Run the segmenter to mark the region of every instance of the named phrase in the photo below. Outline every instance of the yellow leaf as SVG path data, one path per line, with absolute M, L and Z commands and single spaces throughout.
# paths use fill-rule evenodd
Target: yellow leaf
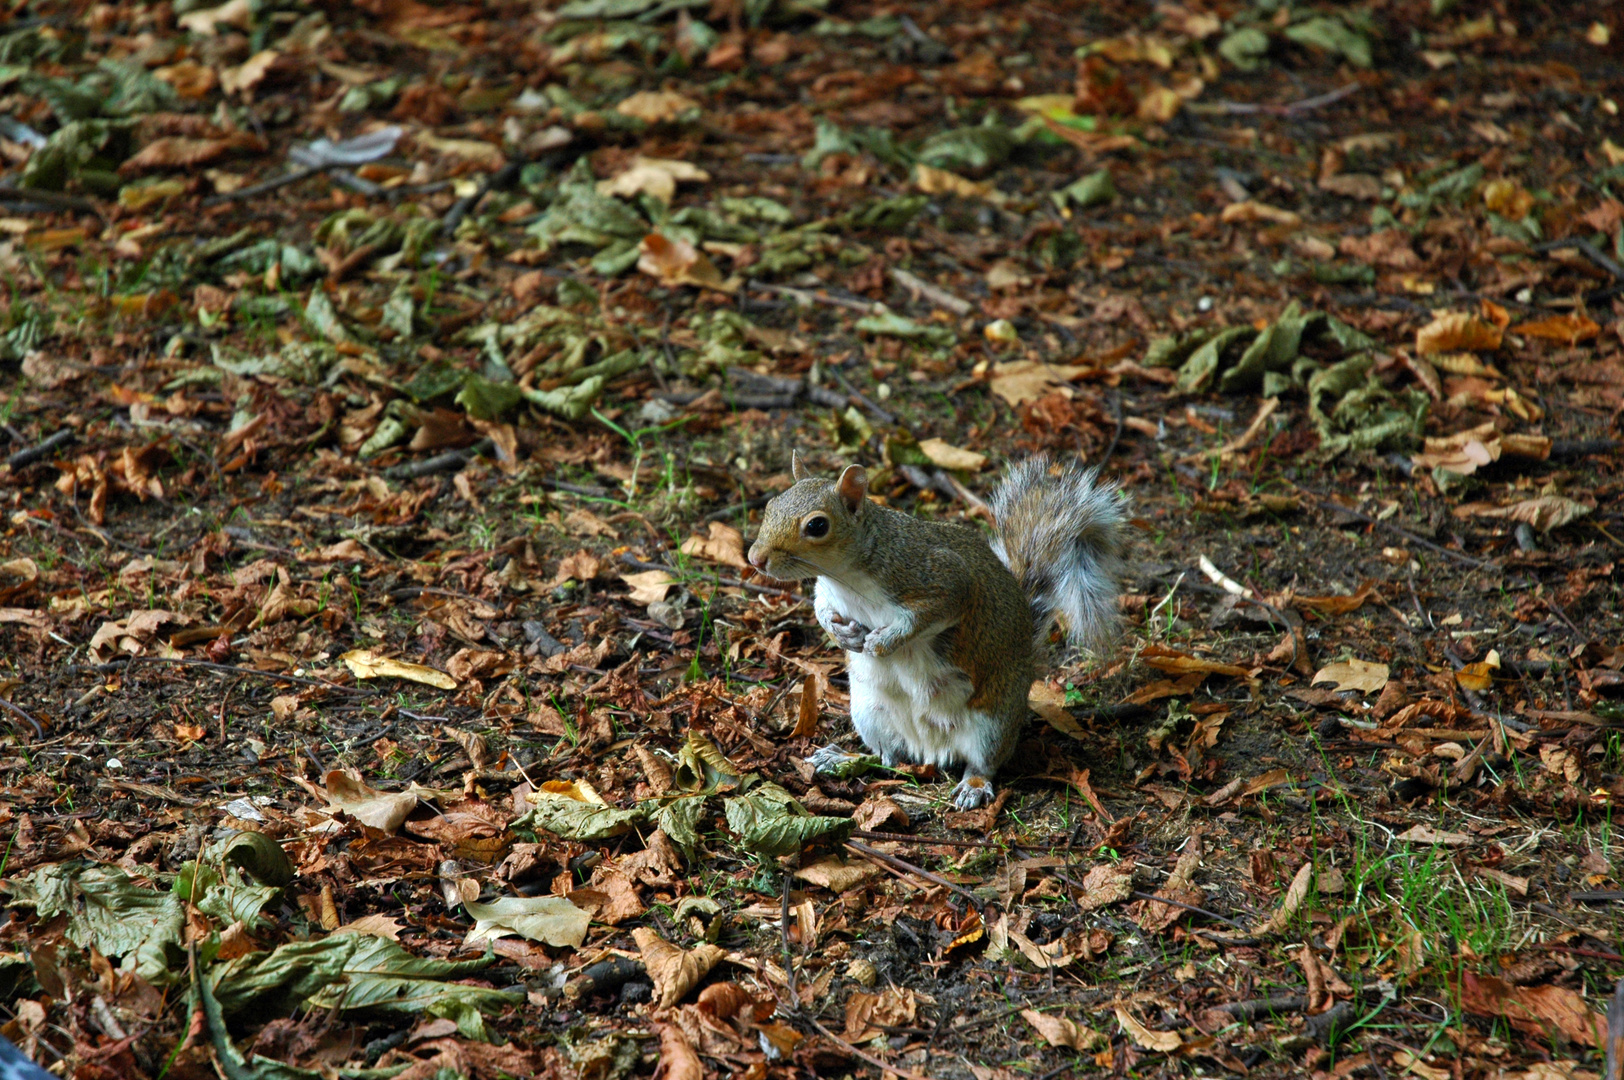
M 920 442 L 919 448 L 933 464 L 945 469 L 964 471 L 978 471 L 986 464 L 987 458 L 983 454 L 955 447 L 940 438 L 930 438 Z
M 357 679 L 386 678 L 398 678 L 447 690 L 455 690 L 458 684 L 451 676 L 427 666 L 386 657 L 371 649 L 356 649 L 339 656 Z

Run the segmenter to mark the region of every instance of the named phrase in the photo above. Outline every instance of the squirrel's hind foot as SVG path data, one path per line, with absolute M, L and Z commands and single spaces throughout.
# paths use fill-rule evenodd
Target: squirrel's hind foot
M 992 782 L 983 776 L 966 773 L 953 792 L 953 801 L 959 810 L 972 810 L 987 804 L 992 800 L 994 792 Z

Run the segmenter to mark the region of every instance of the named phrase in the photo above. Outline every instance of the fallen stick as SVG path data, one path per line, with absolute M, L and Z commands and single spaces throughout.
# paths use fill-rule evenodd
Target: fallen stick
M 6 462 L 13 473 L 48 456 L 77 439 L 76 432 L 71 428 L 63 428 L 38 444 L 12 454 Z

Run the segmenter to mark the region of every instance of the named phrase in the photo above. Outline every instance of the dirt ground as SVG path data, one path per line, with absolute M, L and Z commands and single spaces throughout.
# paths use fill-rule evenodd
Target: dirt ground
M 87 4 L 16 0 L 0 28 L 0 454 L 0 889 L 0 1032 L 59 1076 L 90 1078 L 916 1076 L 989 1080 L 1073 1076 L 1596 1077 L 1624 1046 L 1622 878 L 1611 816 L 1624 794 L 1624 470 L 1624 7 L 1503 2 L 875 3 L 828 0 Z M 924 767 L 815 777 L 803 758 L 831 739 L 853 749 L 843 658 L 814 622 L 805 589 L 760 578 L 743 559 L 767 499 L 788 485 L 792 449 L 822 473 L 863 462 L 876 499 L 923 516 L 979 523 L 1003 465 L 1038 452 L 1080 457 L 1122 487 L 1133 523 L 1120 635 L 1096 655 L 1056 653 L 991 807 L 955 811 L 949 777 Z

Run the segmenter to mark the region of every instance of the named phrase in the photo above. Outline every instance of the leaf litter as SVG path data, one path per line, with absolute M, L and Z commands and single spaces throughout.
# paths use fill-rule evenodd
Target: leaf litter
M 1620 1059 L 1620 879 L 1610 819 L 1624 788 L 1619 419 L 1624 402 L 1624 162 L 1613 133 L 1623 92 L 1609 15 L 1441 5 L 1098 5 L 1062 15 L 1036 4 L 896 9 L 811 2 L 304 5 L 21 4 L 0 36 L 0 372 L 6 543 L 0 554 L 0 823 L 6 836 L 5 1037 L 68 1076 L 557 1076 L 1158 1074 L 1585 1077 Z M 917 514 L 976 523 L 1001 463 L 1037 451 L 1081 455 L 1126 485 L 1138 526 L 1120 640 L 1093 657 L 1065 657 L 1031 690 L 1037 715 L 991 809 L 958 813 L 928 767 L 812 776 L 805 754 L 848 731 L 849 688 L 800 591 L 757 579 L 743 554 L 765 500 L 788 484 L 792 447 L 824 471 L 861 459 L 877 496 Z

